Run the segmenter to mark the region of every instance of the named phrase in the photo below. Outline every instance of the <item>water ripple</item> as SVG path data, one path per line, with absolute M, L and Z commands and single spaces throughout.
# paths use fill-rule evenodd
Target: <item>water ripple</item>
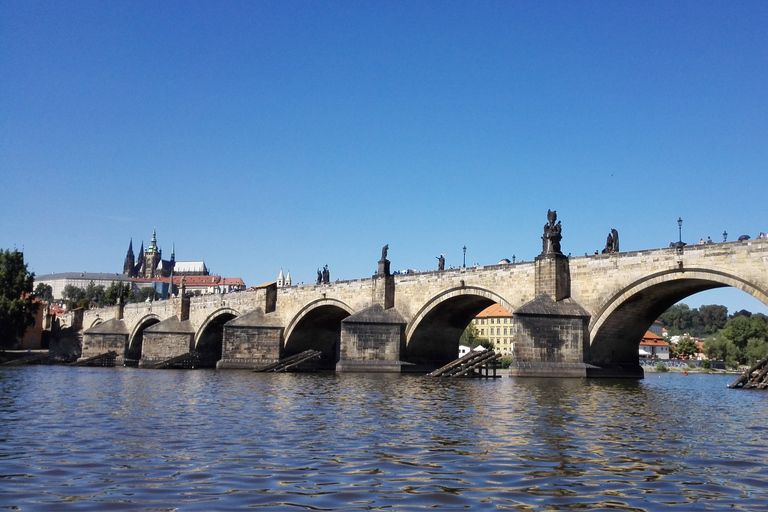
M 152 510 L 194 511 L 258 509 L 275 510 L 346 510 L 505 509 L 521 511 L 592 510 L 654 511 L 683 506 L 685 510 L 766 510 L 768 499 L 764 414 L 768 395 L 725 388 L 731 378 L 720 376 L 653 375 L 643 382 L 527 379 L 445 380 L 396 375 L 318 374 L 265 375 L 234 371 L 152 371 L 118 368 L 33 367 L 0 369 L 0 510 Z

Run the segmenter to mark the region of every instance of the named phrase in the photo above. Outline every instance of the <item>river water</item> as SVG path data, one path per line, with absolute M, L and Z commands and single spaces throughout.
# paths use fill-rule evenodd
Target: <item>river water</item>
M 243 371 L 191 371 L 36 366 L 0 369 L 0 509 L 30 511 L 79 510 L 223 511 L 230 510 L 494 510 L 543 511 L 566 510 L 768 510 L 768 391 L 729 390 L 733 375 L 649 374 L 643 381 L 527 379 L 465 380 L 384 374 L 259 374 Z

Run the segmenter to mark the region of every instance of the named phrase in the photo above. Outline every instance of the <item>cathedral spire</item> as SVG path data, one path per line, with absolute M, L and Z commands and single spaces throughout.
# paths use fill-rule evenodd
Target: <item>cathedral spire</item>
M 135 257 L 132 247 L 132 238 L 131 238 L 126 256 L 124 262 L 123 274 L 129 277 L 134 277 Z

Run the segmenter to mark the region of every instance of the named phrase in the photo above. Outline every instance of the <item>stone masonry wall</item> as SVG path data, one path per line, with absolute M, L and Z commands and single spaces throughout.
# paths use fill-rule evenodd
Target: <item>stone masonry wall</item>
M 222 351 L 222 359 L 216 368 L 247 368 L 252 369 L 258 366 L 265 366 L 279 360 L 283 329 L 272 327 L 252 327 L 242 326 L 232 327 L 225 324 Z
M 190 352 L 193 345 L 193 334 L 189 333 L 171 333 L 151 332 L 145 331 L 142 352 L 142 357 L 139 364 L 141 366 L 166 360 Z

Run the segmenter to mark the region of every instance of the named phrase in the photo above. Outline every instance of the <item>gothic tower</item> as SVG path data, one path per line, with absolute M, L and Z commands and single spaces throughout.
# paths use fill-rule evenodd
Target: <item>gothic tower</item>
M 150 245 L 144 252 L 143 256 L 144 268 L 144 278 L 154 278 L 156 275 L 156 270 L 160 261 L 162 258 L 162 254 L 157 245 L 156 232 L 153 228 L 153 234 Z
M 129 277 L 135 277 L 134 269 L 135 265 L 135 256 L 133 252 L 132 245 L 132 239 L 131 239 L 127 253 L 124 262 L 123 274 Z

